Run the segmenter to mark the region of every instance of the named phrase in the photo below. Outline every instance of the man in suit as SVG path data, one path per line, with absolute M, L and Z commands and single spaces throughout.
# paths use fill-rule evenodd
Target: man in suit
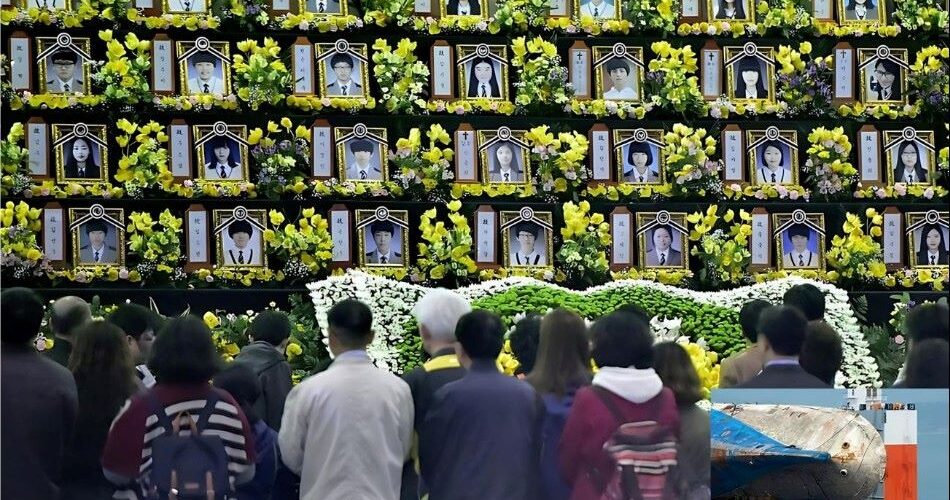
M 259 253 L 255 253 L 253 248 L 249 247 L 249 243 L 254 231 L 253 226 L 245 220 L 239 220 L 230 223 L 227 230 L 229 236 L 233 243 L 233 247 L 225 249 L 226 264 L 231 266 L 238 265 L 261 265 L 261 257 Z
M 93 219 L 83 225 L 88 238 L 89 243 L 80 247 L 80 264 L 113 264 L 117 263 L 117 251 L 116 247 L 105 244 L 109 229 L 108 223 L 100 219 Z
M 54 52 L 49 59 L 51 68 L 46 83 L 46 91 L 49 93 L 64 93 L 69 94 L 84 93 L 84 81 L 76 76 L 76 67 L 79 58 L 78 54 L 69 49 L 62 49 Z
M 225 91 L 223 79 L 215 75 L 215 71 L 220 62 L 217 56 L 207 51 L 199 51 L 190 58 L 190 62 L 195 67 L 196 76 L 188 79 L 188 88 L 187 90 L 189 94 L 224 94 Z
M 408 385 L 396 375 L 375 367 L 365 348 L 373 341 L 372 314 L 367 306 L 354 299 L 348 299 L 334 305 L 327 313 L 329 350 L 336 357 L 326 370 L 307 378 L 291 390 L 287 398 L 278 439 L 282 461 L 291 471 L 300 476 L 300 500 L 395 499 L 399 498 L 402 467 L 411 447 L 414 412 L 412 396 Z
M 758 327 L 758 337 L 765 361 L 762 372 L 744 384 L 740 384 L 737 388 L 829 388 L 828 384 L 805 371 L 799 364 L 799 355 L 807 334 L 808 322 L 804 315 L 796 309 L 788 306 L 772 306 L 763 311 Z
M 818 256 L 807 248 L 808 243 L 810 239 L 811 229 L 803 224 L 795 224 L 786 230 L 793 247 L 791 250 L 783 254 L 783 268 L 813 268 L 818 267 Z
M 340 2 L 337 0 L 307 0 L 306 7 L 307 12 L 310 12 L 318 14 L 340 14 L 341 12 Z
M 353 97 L 361 97 L 363 94 L 361 84 L 353 79 L 353 70 L 355 66 L 355 61 L 351 55 L 343 53 L 337 53 L 330 57 L 329 64 L 335 75 L 335 80 L 327 85 L 325 94 L 328 96 Z
M 646 267 L 681 267 L 683 263 L 681 251 L 671 248 L 672 242 L 672 228 L 668 225 L 664 224 L 660 224 L 653 227 L 652 236 L 653 248 L 646 253 Z
M 382 172 L 378 164 L 372 161 L 376 147 L 372 141 L 365 139 L 355 139 L 350 142 L 348 147 L 353 155 L 354 161 L 348 164 L 346 170 L 346 181 L 382 181 Z
M 616 18 L 615 10 L 613 2 L 606 0 L 589 0 L 591 1 L 582 2 L 580 6 L 580 14 L 582 17 L 586 15 L 591 17 L 595 20 L 606 20 Z
M 497 315 L 485 310 L 475 310 L 461 317 L 456 328 L 456 350 L 460 363 L 469 370 L 460 380 L 446 385 L 437 391 L 423 423 L 419 444 L 423 479 L 430 489 L 430 498 L 434 500 L 456 498 L 464 491 L 464 498 L 523 500 L 535 498 L 536 466 L 539 459 L 539 436 L 541 411 L 540 399 L 526 382 L 505 375 L 498 370 L 496 360 L 503 346 L 505 328 Z
M 233 140 L 224 136 L 217 136 L 208 141 L 206 147 L 212 151 L 213 155 L 212 161 L 206 162 L 204 166 L 205 171 L 204 175 L 207 180 L 242 180 L 242 170 L 239 163 L 231 159 L 231 155 L 232 147 L 237 147 Z
M 402 258 L 401 254 L 393 249 L 391 245 L 392 238 L 396 235 L 395 226 L 392 222 L 386 221 L 377 221 L 370 224 L 370 232 L 376 247 L 374 251 L 366 253 L 365 260 L 367 264 L 402 264 Z
M 762 311 L 771 306 L 769 302 L 759 299 L 754 299 L 744 304 L 739 314 L 739 320 L 742 332 L 747 342 L 747 347 L 742 351 L 725 358 L 721 364 L 719 388 L 731 388 L 746 382 L 756 376 L 763 369 L 763 354 L 761 346 L 758 342 L 758 334 L 757 327 Z
M 534 223 L 525 221 L 519 223 L 515 226 L 514 233 L 519 246 L 509 255 L 509 265 L 516 266 L 542 266 L 546 265 L 546 253 L 543 248 L 540 252 L 536 247 L 536 241 L 541 234 L 542 228 Z

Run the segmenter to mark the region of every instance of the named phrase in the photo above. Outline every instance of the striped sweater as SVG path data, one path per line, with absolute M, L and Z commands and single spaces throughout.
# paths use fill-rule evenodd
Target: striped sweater
M 102 465 L 106 477 L 117 484 L 125 483 L 112 498 L 133 500 L 144 498 L 144 492 L 149 486 L 149 476 L 152 464 L 151 441 L 167 432 L 160 425 L 157 416 L 152 412 L 147 393 L 132 396 L 120 410 L 112 425 L 102 456 Z M 182 412 L 187 412 L 196 420 L 206 404 L 206 396 L 214 390 L 219 399 L 201 435 L 218 435 L 224 443 L 232 485 L 248 481 L 253 478 L 255 458 L 253 430 L 239 406 L 230 394 L 207 384 L 182 386 L 159 384 L 150 389 L 164 405 L 166 414 L 172 418 Z M 187 417 L 179 419 L 180 436 L 190 435 Z

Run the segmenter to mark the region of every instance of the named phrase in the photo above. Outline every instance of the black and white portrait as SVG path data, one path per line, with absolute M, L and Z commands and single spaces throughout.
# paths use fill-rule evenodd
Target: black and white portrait
M 903 102 L 903 70 L 898 64 L 889 59 L 878 59 L 862 69 L 864 85 L 865 85 L 864 94 L 868 102 Z
M 324 86 L 323 95 L 329 97 L 364 97 L 366 93 L 366 84 L 363 78 L 364 73 L 361 61 L 349 54 L 338 52 L 323 61 Z
M 237 141 L 225 135 L 220 135 L 213 137 L 202 145 L 203 153 L 203 178 L 209 180 L 244 180 L 245 176 L 242 164 L 242 148 Z
M 119 261 L 119 248 L 118 233 L 117 229 L 103 219 L 92 219 L 78 226 L 78 254 L 79 260 L 77 265 L 117 265 Z
M 307 12 L 325 15 L 344 15 L 342 4 L 339 0 L 305 0 L 304 5 Z
M 367 138 L 352 138 L 344 142 L 343 147 L 344 154 L 342 158 L 345 165 L 345 176 L 343 180 L 350 181 L 373 181 L 377 182 L 385 180 L 381 162 L 380 144 Z
M 524 167 L 525 161 L 525 157 L 523 149 L 512 141 L 499 141 L 487 148 L 486 156 L 488 163 L 488 176 L 489 182 L 496 183 L 524 183 L 526 179 Z
M 62 144 L 63 176 L 65 181 L 78 179 L 95 180 L 101 180 L 103 176 L 102 152 L 100 146 L 87 137 L 76 137 Z
M 187 86 L 184 93 L 189 95 L 198 94 L 208 94 L 223 95 L 229 92 L 225 76 L 226 64 L 216 55 L 207 51 L 199 51 L 187 58 L 186 65 L 186 78 Z
M 684 267 L 683 235 L 668 224 L 658 224 L 643 233 L 641 245 L 645 244 L 644 267 Z
M 842 17 L 842 24 L 870 23 L 878 23 L 883 20 L 882 11 L 882 0 L 839 0 L 839 11 Z
M 621 147 L 620 156 L 623 160 L 621 176 L 624 182 L 640 184 L 658 184 L 662 183 L 660 163 L 660 152 L 659 147 L 651 143 L 645 141 L 641 142 L 631 142 Z
M 206 0 L 163 0 L 164 10 L 166 13 L 179 14 L 200 14 L 205 13 L 208 11 Z
M 363 228 L 364 252 L 364 263 L 376 265 L 397 265 L 401 266 L 404 264 L 402 243 L 403 239 L 403 228 L 389 220 L 382 221 L 376 220 Z
M 599 21 L 614 19 L 619 16 L 619 10 L 616 3 L 620 0 L 579 0 L 578 13 L 578 17 L 582 18 L 587 16 Z
M 781 235 L 782 269 L 815 269 L 821 267 L 821 257 L 819 249 L 820 242 L 819 233 L 804 223 L 790 225 Z
M 443 3 L 444 15 L 447 16 L 483 16 L 483 11 L 487 10 L 481 5 L 481 0 L 447 0 Z
M 754 56 L 743 56 L 732 64 L 733 85 L 731 89 L 733 93 L 733 98 L 739 100 L 762 100 L 771 99 L 769 92 L 770 87 L 769 82 L 770 74 L 767 63 Z
M 950 262 L 950 229 L 943 225 L 935 223 L 926 223 L 913 231 L 911 235 L 912 251 L 915 255 L 914 266 L 947 266 Z M 918 221 L 912 219 L 912 223 Z
M 224 266 L 262 266 L 263 252 L 263 243 L 261 231 L 256 228 L 246 220 L 233 220 L 220 235 Z
M 765 140 L 754 148 L 754 174 L 755 184 L 762 185 L 766 184 L 781 185 L 790 185 L 795 184 L 795 177 L 793 173 L 794 164 L 791 148 L 786 144 L 778 140 Z
M 533 221 L 521 221 L 508 229 L 509 249 L 509 267 L 548 266 L 547 257 L 548 252 L 547 245 L 546 229 Z
M 601 86 L 602 98 L 606 100 L 640 100 L 639 67 L 631 61 L 621 57 L 613 57 L 604 63 L 599 70 L 603 72 L 601 76 L 603 84 Z
M 749 0 L 709 0 L 708 7 L 709 5 L 710 20 L 731 21 L 753 21 L 755 12 L 754 2 Z
M 893 183 L 916 184 L 929 184 L 931 180 L 930 176 L 931 152 L 916 140 L 903 140 L 892 146 L 888 152 L 888 156 L 891 160 L 893 169 L 891 178 Z
M 86 82 L 84 76 L 84 66 L 80 57 L 76 52 L 68 48 L 64 48 L 55 51 L 45 58 L 46 74 L 44 81 L 45 85 L 44 89 L 46 93 L 81 94 L 86 93 Z
M 489 57 L 477 57 L 464 63 L 464 73 L 466 77 L 466 97 L 471 98 L 504 99 L 506 95 L 503 75 L 504 67 L 500 62 Z

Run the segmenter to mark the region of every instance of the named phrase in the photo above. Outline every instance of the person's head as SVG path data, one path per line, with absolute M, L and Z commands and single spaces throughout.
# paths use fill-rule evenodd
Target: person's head
M 78 137 L 72 141 L 72 146 L 68 149 L 71 153 L 73 163 L 80 164 L 84 164 L 88 161 L 90 161 L 91 151 L 91 146 L 89 140 L 82 137 Z
M 804 283 L 793 286 L 787 290 L 783 297 L 783 305 L 792 307 L 800 311 L 808 321 L 814 321 L 823 319 L 825 314 L 826 302 L 825 294 L 819 288 L 812 284 L 808 283 Z
M 200 319 L 192 314 L 169 320 L 156 337 L 152 347 L 152 354 L 148 361 L 148 367 L 159 384 L 179 384 L 186 385 L 207 383 L 219 369 L 220 357 L 215 349 L 210 328 Z
M 2 318 L 3 326 L 0 330 L 0 342 L 8 346 L 25 347 L 35 338 L 38 333 L 44 317 L 44 308 L 43 303 L 38 295 L 30 289 L 18 287 L 4 289 L 0 294 L 0 314 Z
M 515 226 L 515 232 L 519 246 L 519 252 L 523 254 L 529 254 L 534 252 L 536 240 L 538 238 L 541 228 L 536 224 L 529 222 L 521 222 Z
M 413 313 L 419 326 L 420 333 L 425 351 L 432 356 L 438 351 L 451 346 L 455 341 L 455 331 L 459 318 L 472 310 L 468 301 L 456 292 L 442 288 L 435 288 L 426 293 L 413 308 Z
M 510 342 L 512 352 L 519 362 L 518 372 L 527 374 L 534 368 L 538 349 L 542 315 L 534 313 L 528 313 L 525 317 L 521 319 L 515 324 L 514 331 L 510 334 L 508 338 Z
M 921 236 L 922 235 L 919 245 L 919 252 L 932 252 L 937 253 L 945 251 L 947 249 L 942 228 L 936 224 L 925 224 L 922 228 Z
M 672 342 L 657 343 L 653 348 L 653 365 L 664 386 L 670 389 L 673 393 L 678 405 L 684 406 L 693 404 L 703 398 L 702 385 L 699 376 L 686 349 L 678 343 Z
M 287 314 L 283 312 L 274 310 L 265 310 L 257 315 L 248 327 L 247 334 L 252 341 L 263 341 L 283 352 L 289 342 L 291 330 L 291 323 Z
M 231 147 L 230 140 L 224 136 L 216 136 L 208 142 L 214 156 L 215 161 L 220 164 L 229 164 L 231 159 Z
M 893 87 L 900 70 L 898 65 L 888 59 L 878 59 L 874 66 L 872 85 L 876 84 L 880 88 L 889 88 Z
M 825 382 L 830 386 L 834 386 L 836 374 L 842 365 L 843 357 L 842 339 L 830 325 L 822 321 L 815 321 L 808 324 L 805 340 L 802 346 L 799 361 L 801 366 L 804 370 Z
M 75 296 L 65 296 L 54 301 L 51 306 L 50 325 L 51 330 L 56 336 L 70 338 L 75 330 L 91 320 L 91 313 L 89 305 L 85 300 Z
M 159 328 L 160 319 L 157 314 L 145 307 L 137 304 L 121 304 L 107 318 L 108 322 L 116 326 L 123 331 L 133 360 L 137 364 L 144 364 L 150 356 L 156 332 Z
M 337 82 L 341 83 L 345 83 L 350 81 L 355 64 L 352 56 L 344 53 L 335 53 L 330 59 L 330 64 L 336 77 Z
M 754 56 L 743 56 L 737 63 L 738 78 L 736 78 L 736 97 L 741 99 L 745 97 L 746 89 L 753 88 L 757 89 L 757 98 L 766 98 L 766 94 L 764 76 L 762 73 L 762 64 L 758 58 Z M 742 3 L 737 1 L 736 6 Z
M 230 223 L 228 227 L 228 234 L 234 243 L 235 247 L 239 249 L 243 249 L 247 247 L 254 230 L 251 224 L 245 220 L 237 220 Z
M 596 320 L 589 331 L 593 341 L 592 356 L 598 367 L 613 367 L 645 369 L 652 367 L 653 355 L 653 337 L 650 331 L 649 324 L 644 322 L 634 315 L 623 312 L 614 312 Z
M 206 51 L 200 51 L 191 57 L 199 80 L 208 81 L 213 77 L 216 66 L 218 62 L 218 58 L 210 52 Z
M 776 170 L 784 167 L 784 154 L 780 143 L 776 140 L 768 140 L 763 143 L 761 158 L 761 163 L 763 166 L 772 170 Z
M 104 244 L 109 231 L 109 226 L 103 219 L 92 219 L 83 226 L 92 247 L 97 249 L 102 247 Z
M 587 384 L 590 378 L 590 350 L 586 324 L 583 318 L 572 312 L 565 309 L 556 309 L 545 316 L 541 322 L 536 361 L 527 379 L 539 393 L 552 393 L 560 396 L 566 393 L 572 388 Z
M 667 251 L 670 247 L 672 243 L 672 229 L 669 225 L 663 224 L 659 224 L 653 227 L 652 238 L 655 251 Z
M 627 164 L 634 166 L 637 170 L 642 171 L 646 170 L 649 166 L 653 164 L 653 154 L 650 145 L 645 142 L 631 142 L 628 149 L 627 160 Z
M 392 239 L 395 234 L 395 227 L 393 223 L 388 221 L 375 221 L 370 226 L 370 231 L 379 254 L 389 254 Z
M 494 65 L 492 60 L 488 58 L 476 58 L 473 62 L 473 73 L 476 81 L 480 84 L 488 84 L 494 80 Z
M 119 383 L 126 387 L 130 387 L 134 379 L 133 361 L 125 335 L 121 328 L 107 321 L 96 320 L 88 323 L 77 329 L 76 340 L 68 362 L 68 367 L 78 381 L 83 378 L 87 378 L 92 382 L 99 382 L 103 384 Z
M 255 375 L 252 369 L 241 363 L 232 363 L 212 377 L 212 385 L 229 393 L 241 407 L 249 422 L 253 424 L 260 420 L 260 416 L 254 409 L 254 404 L 262 394 L 262 387 L 259 377 Z
M 614 312 L 624 313 L 631 314 L 639 319 L 645 323 L 649 326 L 651 320 L 651 316 L 648 312 L 638 305 L 634 303 L 628 303 L 617 308 Z
M 71 50 L 67 49 L 64 49 L 54 52 L 51 58 L 52 68 L 53 72 L 60 81 L 68 81 L 74 78 L 75 74 L 75 66 L 78 61 L 78 54 Z
M 742 307 L 739 313 L 739 321 L 744 337 L 751 343 L 756 343 L 758 339 L 758 323 L 763 310 L 771 306 L 770 302 L 760 299 L 754 299 L 745 303 Z
M 514 151 L 511 145 L 506 142 L 502 142 L 495 150 L 495 155 L 498 166 L 498 170 L 508 170 L 513 168 L 514 164 Z
M 800 355 L 802 345 L 805 340 L 808 322 L 805 316 L 796 308 L 788 306 L 771 306 L 762 312 L 758 327 L 759 341 L 763 346 L 763 351 L 768 359 L 779 357 L 796 357 Z
M 742 1 L 732 0 L 719 0 L 719 5 L 718 18 L 725 18 L 726 16 L 725 9 L 730 8 L 735 9 L 735 18 L 745 18 L 743 3 Z
M 868 10 L 876 8 L 873 0 L 849 0 L 846 10 L 854 10 L 856 6 L 861 5 L 865 6 Z
M 897 149 L 898 155 L 897 166 L 906 170 L 923 169 L 918 144 L 914 141 L 905 141 L 907 140 L 901 142 Z
M 456 341 L 456 350 L 461 364 L 467 368 L 475 361 L 495 361 L 502 350 L 505 330 L 503 323 L 498 316 L 488 310 L 474 310 L 460 317 L 455 331 Z
M 933 303 L 924 303 L 911 308 L 904 320 L 903 330 L 913 344 L 929 338 L 935 338 L 950 341 L 950 312 L 945 304 Z
M 346 299 L 333 305 L 327 313 L 329 346 L 330 350 L 335 356 L 347 351 L 364 349 L 373 339 L 372 323 L 373 319 L 369 307 L 355 299 Z
M 907 357 L 904 387 L 909 388 L 950 388 L 950 342 L 941 339 L 929 338 L 912 345 Z
M 806 252 L 809 239 L 810 231 L 809 227 L 803 224 L 795 224 L 787 229 L 787 233 L 791 242 L 795 252 Z
M 630 86 L 628 79 L 630 75 L 630 67 L 628 62 L 622 58 L 618 57 L 613 57 L 604 64 L 606 70 L 613 88 L 619 91 L 624 88 Z
M 350 150 L 358 164 L 366 166 L 373 155 L 374 150 L 373 143 L 365 139 L 356 139 L 351 141 L 349 145 Z

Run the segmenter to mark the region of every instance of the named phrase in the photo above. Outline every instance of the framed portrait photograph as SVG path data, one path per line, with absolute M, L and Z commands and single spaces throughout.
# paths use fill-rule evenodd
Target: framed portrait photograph
M 170 14 L 206 14 L 209 10 L 209 2 L 206 0 L 162 0 L 162 5 L 163 13 Z
M 825 236 L 824 225 L 824 213 L 806 213 L 802 210 L 796 210 L 790 214 L 773 214 L 772 226 L 774 230 L 775 247 L 778 254 L 777 261 L 779 270 L 823 270 L 825 266 L 824 258 Z
M 781 130 L 776 127 L 770 127 L 765 130 L 751 130 L 747 131 L 749 178 L 753 185 L 798 185 L 798 154 L 797 131 L 793 130 Z
M 316 44 L 320 88 L 322 97 L 345 98 L 363 98 L 369 96 L 368 81 L 368 63 L 367 48 L 366 44 L 351 44 L 344 40 L 339 40 L 333 44 Z
M 78 208 L 69 208 L 70 229 L 72 238 L 72 261 L 74 266 L 107 266 L 122 267 L 125 262 L 125 253 L 124 242 L 125 234 L 124 211 L 120 209 L 107 209 L 97 204 L 88 209 Z
M 219 266 L 237 268 L 258 268 L 267 266 L 267 256 L 264 250 L 263 232 L 267 229 L 266 209 L 248 209 L 239 206 L 231 210 L 213 210 L 212 215 L 213 219 L 217 262 Z
M 346 16 L 348 13 L 348 6 L 346 1 L 342 0 L 301 0 L 299 6 L 301 12 L 308 12 L 323 16 Z
M 440 11 L 443 17 L 472 17 L 489 18 L 489 10 L 488 0 L 440 0 Z
M 223 96 L 231 94 L 230 67 L 230 51 L 228 42 L 210 41 L 204 37 L 200 37 L 194 41 L 181 41 L 176 43 L 179 65 L 180 88 L 182 95 L 193 95 L 210 94 Z
M 707 0 L 707 10 L 709 21 L 719 21 L 742 22 L 750 23 L 755 21 L 755 4 L 754 0 Z
M 621 12 L 620 0 L 576 0 L 575 17 L 581 19 L 586 16 L 591 18 L 596 21 L 606 21 L 620 18 Z
M 456 53 L 458 58 L 456 63 L 459 97 L 463 99 L 485 99 L 508 100 L 508 74 L 507 47 L 502 45 L 477 44 L 479 45 L 456 45 Z
M 934 131 L 919 131 L 910 127 L 908 127 L 900 131 L 884 131 L 885 156 L 886 160 L 889 186 L 897 183 L 912 184 L 933 184 L 935 175 L 936 152 Z
M 549 10 L 548 17 L 556 18 L 561 17 L 569 17 L 572 12 L 572 0 L 549 0 Z
M 686 213 L 673 213 L 665 211 L 658 212 L 641 212 L 636 214 L 636 222 L 639 252 L 639 267 L 644 268 L 688 268 L 688 235 Z
M 617 178 L 620 182 L 639 184 L 660 184 L 664 183 L 663 138 L 663 131 L 658 129 L 614 129 L 613 134 L 613 140 L 616 164 L 618 165 Z
M 760 101 L 774 102 L 775 98 L 775 70 L 774 51 L 772 47 L 758 46 L 751 41 L 740 47 L 724 47 L 724 55 L 727 80 L 727 95 L 734 102 L 750 103 Z
M 383 127 L 377 128 L 367 127 L 362 124 L 357 124 L 353 127 L 338 127 L 334 129 L 334 135 L 339 173 L 341 181 L 364 182 L 382 182 L 388 180 L 388 144 L 387 129 Z
M 91 184 L 108 181 L 108 154 L 107 131 L 105 125 L 79 123 L 77 124 L 52 124 L 52 131 L 56 168 L 56 180 L 61 183 L 72 182 L 80 184 Z
M 859 83 L 861 101 L 866 104 L 901 104 L 908 103 L 906 79 L 909 67 L 907 63 L 908 53 L 906 49 L 895 49 L 882 45 L 875 49 L 869 48 L 858 48 L 858 55 Z
M 37 37 L 37 62 L 39 74 L 40 93 L 61 94 L 91 94 L 91 71 L 88 63 L 92 61 L 91 56 L 91 43 L 89 38 L 73 37 L 67 33 L 61 33 L 56 37 Z
M 500 214 L 503 248 L 504 267 L 524 268 L 529 267 L 553 267 L 553 238 L 552 229 L 553 220 L 551 212 L 538 212 L 529 207 L 524 207 L 518 211 L 501 211 Z
M 502 127 L 496 130 L 478 130 L 477 135 L 478 149 L 483 181 L 492 184 L 530 184 L 531 178 L 529 147 L 523 138 L 527 131 L 521 130 L 512 130 L 506 127 Z
M 247 130 L 245 125 L 229 125 L 222 122 L 217 122 L 213 125 L 194 125 L 194 131 L 195 143 L 197 150 L 198 163 L 203 167 L 199 170 L 199 179 L 218 182 L 247 182 L 249 178 L 249 149 L 247 141 Z
M 836 0 L 837 5 L 839 25 L 874 25 L 886 23 L 885 0 Z
M 910 212 L 906 214 L 908 246 L 910 255 L 910 263 L 912 268 L 925 267 L 929 268 L 950 266 L 950 227 L 947 226 L 950 219 L 950 212 L 939 212 L 935 210 L 925 212 Z
M 359 267 L 398 267 L 407 268 L 409 264 L 408 253 L 408 210 L 389 210 L 383 206 L 376 209 L 356 209 L 356 220 L 358 243 Z
M 629 46 L 618 43 L 612 46 L 593 46 L 593 51 L 595 82 L 595 98 L 607 100 L 635 102 L 641 102 L 643 98 L 643 88 L 644 60 L 642 47 Z

